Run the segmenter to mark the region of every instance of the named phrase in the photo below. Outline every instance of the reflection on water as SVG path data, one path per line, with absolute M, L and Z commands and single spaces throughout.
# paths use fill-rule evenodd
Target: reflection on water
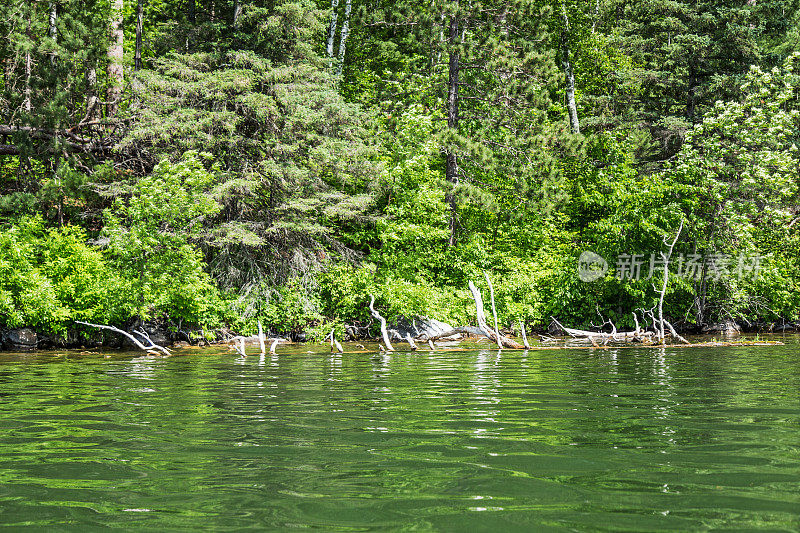
M 306 353 L 307 346 L 273 356 L 238 357 L 208 350 L 170 359 L 50 354 L 0 359 L 0 526 L 79 531 L 108 527 L 155 530 L 219 530 L 313 528 L 326 531 L 400 529 L 460 531 L 602 530 L 629 531 L 724 529 L 799 530 L 800 526 L 800 358 L 796 339 L 784 347 L 514 351 L 490 349 L 382 354 Z

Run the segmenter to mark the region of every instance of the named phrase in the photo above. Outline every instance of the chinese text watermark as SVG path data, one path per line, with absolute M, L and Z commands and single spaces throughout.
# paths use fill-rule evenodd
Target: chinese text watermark
M 748 255 L 743 253 L 736 256 L 715 253 L 710 255 L 692 254 L 677 254 L 669 259 L 669 271 L 671 275 L 691 280 L 707 280 L 718 281 L 724 277 L 735 276 L 738 280 L 747 277 L 758 278 L 763 258 L 758 255 Z M 665 253 L 644 254 L 640 253 L 624 253 L 618 255 L 614 267 L 614 276 L 620 280 L 646 280 L 663 276 L 664 268 L 667 262 Z M 591 251 L 584 251 L 580 256 L 578 262 L 578 275 L 582 281 L 591 282 L 604 277 L 610 268 L 609 262 L 599 255 Z

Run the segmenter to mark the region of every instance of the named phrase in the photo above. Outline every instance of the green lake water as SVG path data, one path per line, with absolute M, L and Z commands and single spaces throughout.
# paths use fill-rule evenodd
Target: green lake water
M 239 358 L 224 349 L 190 350 L 168 359 L 121 353 L 0 355 L 0 530 L 89 531 L 117 528 L 135 531 L 246 531 L 311 529 L 321 531 L 800 531 L 800 342 L 788 336 L 784 347 L 658 348 L 528 351 L 473 350 L 331 356 L 322 348 L 282 347 L 277 356 Z

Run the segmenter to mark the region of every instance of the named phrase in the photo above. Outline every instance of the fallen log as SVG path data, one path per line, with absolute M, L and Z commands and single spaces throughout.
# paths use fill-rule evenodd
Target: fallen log
M 655 334 L 649 331 L 630 331 L 618 332 L 612 323 L 613 330 L 611 333 L 582 330 L 564 327 L 556 318 L 551 317 L 555 324 L 560 328 L 568 335 L 574 338 L 601 339 L 605 341 L 613 340 L 622 341 L 632 341 L 639 340 L 644 337 L 649 337 Z
M 653 341 L 653 337 L 660 337 L 660 332 L 646 331 L 641 330 L 636 313 L 633 314 L 636 326 L 634 331 L 617 332 L 615 327 L 611 333 L 582 330 L 564 327 L 556 318 L 551 317 L 555 324 L 571 337 L 576 338 L 586 338 L 594 345 L 597 339 L 603 340 L 605 344 L 611 341 L 631 342 L 640 341 Z M 691 344 L 688 340 L 678 334 L 670 322 L 663 318 L 664 325 L 668 327 L 672 337 L 684 344 Z M 659 320 L 654 321 L 654 328 L 658 329 Z
M 445 339 L 456 336 L 483 335 L 485 333 L 478 328 L 467 326 L 457 327 L 431 336 L 423 335 L 419 340 L 426 341 L 433 341 Z

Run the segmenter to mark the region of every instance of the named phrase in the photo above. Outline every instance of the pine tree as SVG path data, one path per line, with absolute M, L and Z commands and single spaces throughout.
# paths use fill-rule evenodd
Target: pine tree
M 757 39 L 758 30 L 754 2 L 750 0 L 615 0 L 610 6 L 608 24 L 619 25 L 614 31 L 621 48 L 627 52 L 642 69 L 641 76 L 644 81 L 637 103 L 641 119 L 661 138 L 663 151 L 669 154 L 679 147 L 683 131 L 694 122 L 717 100 L 736 96 L 750 65 L 759 61 L 761 54 Z

